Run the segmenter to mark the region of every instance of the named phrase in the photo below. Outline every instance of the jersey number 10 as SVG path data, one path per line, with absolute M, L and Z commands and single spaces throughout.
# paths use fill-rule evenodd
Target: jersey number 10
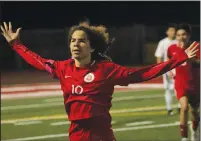
M 76 85 L 72 85 L 72 94 L 76 94 L 79 95 L 83 93 L 83 87 L 79 85 L 75 86 Z

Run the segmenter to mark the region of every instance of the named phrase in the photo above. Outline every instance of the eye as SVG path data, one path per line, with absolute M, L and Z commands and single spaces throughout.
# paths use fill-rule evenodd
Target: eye
M 75 42 L 75 39 L 71 39 L 71 42 Z
M 85 40 L 80 40 L 80 42 L 85 43 Z

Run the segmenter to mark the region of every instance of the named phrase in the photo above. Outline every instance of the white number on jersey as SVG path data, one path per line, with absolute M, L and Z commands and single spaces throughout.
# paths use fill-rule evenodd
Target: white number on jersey
M 72 85 L 72 94 L 76 94 L 79 95 L 83 93 L 83 87 L 79 85 L 75 86 L 76 85 Z

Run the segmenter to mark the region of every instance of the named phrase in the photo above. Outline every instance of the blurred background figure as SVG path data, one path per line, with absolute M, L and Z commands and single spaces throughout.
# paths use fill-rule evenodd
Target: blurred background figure
M 89 19 L 86 17 L 82 17 L 84 18 L 80 20 L 79 25 L 82 26 L 90 26 L 90 24 L 91 24 Z
M 180 127 L 181 141 L 188 141 L 188 116 L 189 106 L 190 104 L 191 112 L 191 118 L 192 122 L 191 131 L 191 141 L 199 141 L 199 128 L 198 130 L 200 119 L 199 109 L 200 105 L 200 51 L 198 51 L 196 57 L 195 57 L 190 60 L 185 62 L 181 65 L 179 67 L 175 68 L 176 72 L 175 81 L 175 88 L 177 96 L 177 98 L 179 101 L 181 105 L 180 118 Z M 170 46 L 168 49 L 168 58 L 175 56 L 180 49 L 180 48 L 185 49 L 189 46 L 188 45 L 192 43 L 191 39 L 192 31 L 191 26 L 188 24 L 180 24 L 177 29 L 176 34 L 176 39 L 178 43 Z M 200 50 L 200 46 L 198 46 L 197 49 Z M 196 43 L 194 44 L 198 44 L 198 42 Z
M 167 51 L 170 45 L 176 43 L 175 36 L 176 28 L 176 24 L 172 24 L 174 23 L 170 24 L 169 24 L 167 28 L 166 33 L 167 36 L 163 39 L 159 41 L 157 48 L 155 52 L 155 56 L 158 64 L 162 62 L 167 61 Z M 172 71 L 163 75 L 163 81 L 165 92 L 165 98 L 166 108 L 168 112 L 168 115 L 172 115 L 174 114 L 172 108 L 173 98 L 171 97 L 175 94 L 174 89 L 174 79 L 172 73 L 174 71 Z M 180 105 L 178 103 L 178 110 L 180 109 Z

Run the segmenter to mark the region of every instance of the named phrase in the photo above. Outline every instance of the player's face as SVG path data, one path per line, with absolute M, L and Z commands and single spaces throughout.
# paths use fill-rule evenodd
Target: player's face
M 169 28 L 168 29 L 166 33 L 168 37 L 174 39 L 175 37 L 175 32 L 176 32 L 175 28 L 171 27 Z
M 87 58 L 85 57 L 89 57 L 94 50 L 94 48 L 93 50 L 90 46 L 90 43 L 85 32 L 81 30 L 79 30 L 75 31 L 72 35 L 72 37 L 70 43 L 70 47 L 71 53 L 73 58 L 76 59 L 81 60 Z
M 181 43 L 181 42 L 186 44 L 187 43 L 189 42 L 190 38 L 189 34 L 185 31 L 185 30 L 181 29 L 177 31 L 176 36 L 176 40 Z

